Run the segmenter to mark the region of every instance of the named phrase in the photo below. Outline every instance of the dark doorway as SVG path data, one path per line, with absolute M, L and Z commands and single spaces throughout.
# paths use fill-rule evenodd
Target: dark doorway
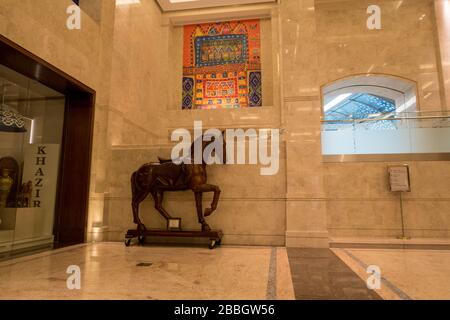
M 95 91 L 72 77 L 4 37 L 0 35 L 0 64 L 5 66 L 41 83 L 50 88 L 64 94 L 66 98 L 62 148 L 55 214 L 54 227 L 55 245 L 59 247 L 84 242 L 86 235 L 89 189 L 92 144 L 93 134 L 95 95 Z

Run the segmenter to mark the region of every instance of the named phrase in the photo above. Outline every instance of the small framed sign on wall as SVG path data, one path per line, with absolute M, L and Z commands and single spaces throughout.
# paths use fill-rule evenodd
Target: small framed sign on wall
M 389 176 L 390 190 L 393 192 L 411 192 L 410 179 L 410 173 L 408 165 L 394 165 L 388 167 Z

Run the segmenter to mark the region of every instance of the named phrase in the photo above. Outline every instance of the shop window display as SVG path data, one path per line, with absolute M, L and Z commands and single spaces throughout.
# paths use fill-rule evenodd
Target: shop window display
M 0 66 L 0 226 L 0 255 L 7 255 L 13 252 L 19 252 L 33 248 L 53 245 L 53 226 L 64 118 L 65 99 L 63 95 L 41 84 L 31 80 L 3 66 Z

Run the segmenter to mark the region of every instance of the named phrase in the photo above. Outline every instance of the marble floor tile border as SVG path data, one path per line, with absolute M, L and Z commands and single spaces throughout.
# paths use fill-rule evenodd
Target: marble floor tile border
M 350 243 L 334 244 L 330 243 L 330 248 L 347 249 L 390 249 L 413 250 L 450 250 L 450 245 L 432 244 L 427 244 L 429 245 L 423 244 L 366 244 Z
M 343 249 L 386 249 L 419 250 L 450 250 L 450 239 L 440 238 L 413 238 L 405 239 L 392 237 L 390 238 L 367 238 L 361 237 L 357 238 L 353 237 L 330 237 L 330 248 Z
M 378 292 L 380 296 L 384 299 L 393 299 L 392 293 L 396 295 L 397 299 L 402 300 L 414 300 L 410 296 L 395 285 L 382 275 L 381 277 L 381 281 L 384 286 L 389 289 L 390 293 L 385 290 L 379 290 Z M 369 266 L 346 249 L 337 249 L 343 253 L 365 271 Z M 345 263 L 350 267 L 353 267 L 347 262 L 349 261 L 341 256 L 337 250 L 331 250 Z M 363 272 L 354 270 L 352 270 L 365 281 L 367 280 L 362 276 Z
M 277 248 L 275 247 L 271 249 L 271 251 L 269 265 L 268 281 L 266 299 L 269 300 L 276 300 L 277 298 Z
M 288 255 L 287 252 L 287 248 L 283 246 L 277 248 L 277 266 L 276 279 L 277 277 L 276 286 L 276 290 L 277 294 L 276 296 L 277 300 L 295 300 L 295 295 L 294 288 Z

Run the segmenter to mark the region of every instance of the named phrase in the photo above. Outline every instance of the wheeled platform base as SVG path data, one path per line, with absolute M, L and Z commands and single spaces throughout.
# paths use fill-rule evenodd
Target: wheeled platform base
M 146 237 L 167 237 L 190 238 L 208 238 L 210 241 L 209 248 L 214 249 L 218 244 L 220 246 L 223 235 L 222 231 L 184 231 L 153 230 L 147 230 L 143 231 L 135 230 L 128 230 L 124 240 L 127 247 L 131 245 L 131 239 L 137 238 L 140 245 L 144 244 Z

